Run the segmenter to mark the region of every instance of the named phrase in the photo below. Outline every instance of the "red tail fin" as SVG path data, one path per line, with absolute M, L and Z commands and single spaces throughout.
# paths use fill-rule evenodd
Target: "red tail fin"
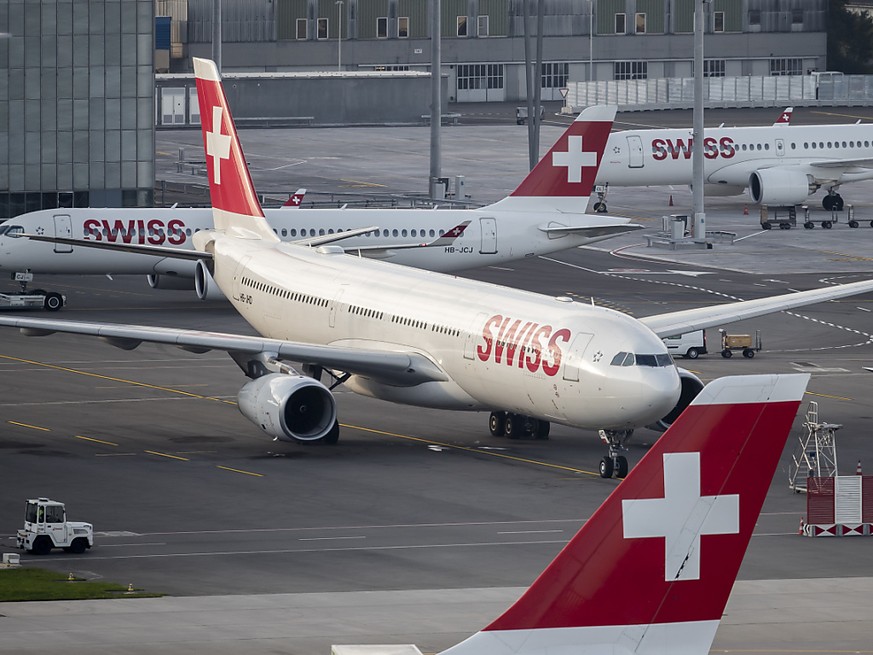
M 644 652 L 648 654 L 708 653 L 715 633 L 807 383 L 808 375 L 766 375 L 722 378 L 709 384 L 525 593 L 512 607 L 483 631 L 448 651 L 453 655 L 464 655 L 474 647 L 477 655 L 518 654 L 574 647 L 576 652 L 587 652 L 584 647 L 599 644 L 625 647 L 619 652 Z
M 511 209 L 517 205 L 520 210 L 534 208 L 543 211 L 555 210 L 578 212 L 584 212 L 588 202 L 612 126 L 616 110 L 615 106 L 591 106 L 582 111 L 576 119 L 510 196 L 497 204 L 503 209 Z
M 299 207 L 303 201 L 306 193 L 306 188 L 300 188 L 293 194 L 283 203 L 282 207 L 293 208 Z
M 774 126 L 785 125 L 789 125 L 790 123 L 793 111 L 793 107 L 787 107 L 780 115 L 778 119 L 774 122 Z
M 211 60 L 193 58 L 201 122 L 215 226 L 221 231 L 236 226 L 257 233 L 263 238 L 278 240 L 267 224 L 255 191 L 216 66 Z

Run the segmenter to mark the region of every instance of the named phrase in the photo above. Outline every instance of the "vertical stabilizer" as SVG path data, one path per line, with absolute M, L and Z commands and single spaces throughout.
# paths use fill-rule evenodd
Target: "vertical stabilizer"
M 582 213 L 586 210 L 616 113 L 616 106 L 592 106 L 583 110 L 576 119 L 510 196 L 490 206 L 502 210 Z
M 193 58 L 201 122 L 215 228 L 226 232 L 232 229 L 272 241 L 279 241 L 267 223 L 254 189 L 217 68 L 211 60 Z
M 545 653 L 679 655 L 707 655 L 809 378 L 805 375 L 761 375 L 720 378 L 705 388 L 517 602 L 488 627 L 444 653 L 450 655 L 541 655 Z

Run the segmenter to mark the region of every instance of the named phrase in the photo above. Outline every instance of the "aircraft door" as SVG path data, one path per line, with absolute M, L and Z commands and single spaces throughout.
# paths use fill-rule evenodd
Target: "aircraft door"
M 72 238 L 72 229 L 70 216 L 65 214 L 54 215 L 55 237 L 66 238 Z M 68 244 L 54 243 L 54 253 L 69 253 L 73 252 L 72 245 Z
M 629 168 L 641 168 L 644 166 L 643 147 L 641 137 L 638 135 L 630 135 L 627 137 L 628 145 L 628 154 L 629 152 L 628 164 Z
M 784 139 L 778 137 L 775 141 L 775 147 L 776 153 L 779 158 L 784 157 L 785 154 Z
M 480 218 L 481 241 L 480 254 L 497 254 L 497 238 L 496 231 L 497 227 L 495 218 L 487 217 Z
M 340 303 L 341 298 L 344 292 L 345 288 L 343 285 L 336 293 L 336 294 L 329 304 L 329 327 L 333 329 L 336 325 L 336 321 L 337 309 Z
M 580 368 L 584 354 L 593 336 L 591 333 L 577 333 L 564 355 L 563 364 L 563 379 L 570 382 L 578 382 L 580 378 Z
M 479 312 L 471 324 L 465 336 L 464 358 L 468 360 L 475 360 L 476 346 L 477 339 L 481 336 L 481 330 L 486 322 L 488 314 L 484 312 Z

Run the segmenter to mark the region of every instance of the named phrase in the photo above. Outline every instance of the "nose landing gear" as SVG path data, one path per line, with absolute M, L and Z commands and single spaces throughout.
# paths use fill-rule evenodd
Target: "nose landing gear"
M 609 451 L 608 455 L 603 457 L 600 463 L 599 471 L 602 478 L 609 478 L 614 477 L 622 479 L 627 476 L 629 469 L 628 462 L 625 456 L 620 453 L 626 450 L 624 445 L 633 433 L 633 430 L 600 430 L 599 433 L 601 440 L 608 445 Z

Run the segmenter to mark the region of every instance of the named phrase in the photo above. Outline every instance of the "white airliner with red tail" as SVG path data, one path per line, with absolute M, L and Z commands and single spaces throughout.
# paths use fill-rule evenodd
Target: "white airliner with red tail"
M 628 462 L 619 449 L 635 427 L 671 423 L 703 386 L 698 378 L 676 367 L 661 338 L 785 309 L 873 291 L 873 280 L 657 315 L 640 319 L 606 308 L 349 255 L 341 246 L 282 242 L 267 223 L 257 199 L 215 65 L 211 61 L 194 58 L 215 226 L 194 235 L 196 251 L 163 250 L 197 259 L 240 314 L 261 336 L 254 337 L 194 330 L 0 316 L 0 326 L 18 327 L 33 337 L 59 332 L 97 336 L 113 345 L 131 350 L 144 342 L 171 344 L 193 352 L 226 350 L 250 379 L 238 395 L 239 411 L 275 439 L 335 442 L 340 434 L 335 401 L 321 377 L 327 375 L 357 393 L 407 405 L 456 410 L 490 411 L 490 429 L 494 435 L 548 434 L 550 422 L 603 431 L 611 450 L 601 463 L 601 475 L 626 475 Z M 550 189 L 534 185 L 516 199 L 527 206 Z M 301 373 L 287 362 L 299 363 Z
M 615 114 L 615 107 L 593 107 L 585 110 L 512 194 L 497 203 L 477 209 L 299 209 L 305 189 L 298 190 L 285 205 L 299 207 L 291 213 L 286 207 L 266 211 L 266 218 L 274 233 L 282 240 L 323 245 L 333 240 L 335 235 L 366 227 L 371 229 L 355 235 L 346 235 L 335 243 L 356 254 L 426 269 L 447 272 L 503 263 L 585 245 L 643 227 L 626 218 L 585 214 L 590 193 Z M 212 227 L 212 209 L 142 209 L 72 209 L 40 210 L 11 219 L 0 227 L 0 271 L 65 274 L 143 274 L 153 288 L 195 289 L 200 298 L 220 297 L 217 287 L 205 271 L 196 269 L 196 261 L 163 256 L 144 246 L 192 249 L 192 234 Z M 17 238 L 23 234 L 34 235 L 32 239 Z
M 548 654 L 613 655 L 708 655 L 809 378 L 805 375 L 724 377 L 709 384 L 592 516 L 516 603 L 486 628 L 439 655 L 541 655 Z
M 790 125 L 791 108 L 787 108 L 775 125 L 767 126 L 705 128 L 704 133 L 704 166 L 705 194 L 720 196 L 739 195 L 747 189 L 753 201 L 761 204 L 781 206 L 807 203 L 810 195 L 823 188 L 826 192 L 821 201 L 825 210 L 843 210 L 844 202 L 837 190 L 845 183 L 873 179 L 873 124 Z M 671 185 L 690 185 L 692 181 L 692 141 L 690 129 L 672 128 L 618 131 L 610 135 L 596 181 L 598 185 L 610 187 Z M 599 209 L 606 211 L 602 194 Z

